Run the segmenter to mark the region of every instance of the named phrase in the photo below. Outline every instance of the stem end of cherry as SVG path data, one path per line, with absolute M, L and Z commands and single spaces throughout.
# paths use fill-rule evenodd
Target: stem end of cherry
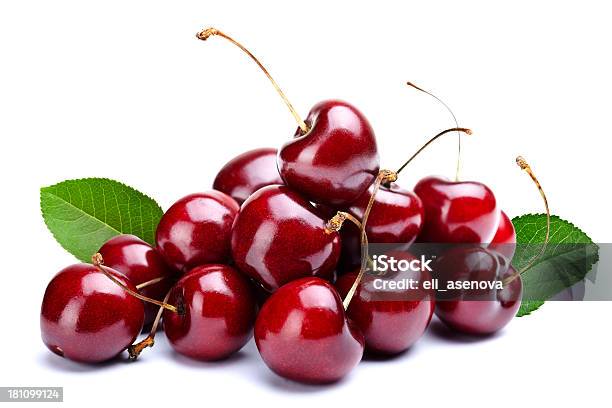
M 210 37 L 218 34 L 219 32 L 218 30 L 212 27 L 210 27 L 201 31 L 196 34 L 196 38 L 200 40 L 205 41 Z

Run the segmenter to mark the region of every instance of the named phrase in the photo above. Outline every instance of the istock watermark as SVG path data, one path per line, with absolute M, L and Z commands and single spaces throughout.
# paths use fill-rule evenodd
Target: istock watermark
M 429 259 L 425 255 L 421 255 L 420 258 L 409 259 L 403 258 L 397 259 L 392 255 L 386 255 L 372 255 L 372 268 L 373 272 L 385 272 L 389 271 L 400 272 L 412 271 L 416 272 L 421 271 L 427 271 L 432 272 L 432 268 L 430 266 L 431 262 L 434 260 L 435 256 Z

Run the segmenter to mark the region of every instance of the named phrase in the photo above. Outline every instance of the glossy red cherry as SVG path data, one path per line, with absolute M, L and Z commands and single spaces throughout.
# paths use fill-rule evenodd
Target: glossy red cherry
M 326 230 L 326 221 L 312 204 L 304 198 L 287 187 L 276 185 L 262 188 L 249 197 L 243 204 L 233 226 L 231 242 L 233 259 L 240 270 L 259 282 L 265 289 L 272 291 L 286 283 L 299 278 L 309 276 L 329 277 L 333 272 L 338 260 L 340 248 L 340 241 L 338 233 Z
M 213 189 L 226 193 L 241 204 L 254 192 L 262 187 L 270 185 L 283 183 L 277 168 L 277 150 L 272 148 L 261 148 L 249 151 L 237 156 L 224 165 L 215 178 L 213 185 Z
M 319 278 L 311 277 L 290 282 L 275 292 L 264 305 L 257 318 L 255 325 L 255 340 L 262 358 L 268 367 L 278 375 L 296 381 L 310 383 L 327 383 L 336 381 L 347 375 L 361 360 L 364 348 L 363 335 L 347 321 L 340 297 L 330 283 Z
M 379 277 L 365 274 L 349 304 L 347 315 L 364 334 L 366 350 L 376 353 L 387 354 L 396 354 L 407 350 L 422 336 L 429 324 L 434 311 L 435 299 L 433 291 L 406 288 L 391 290 L 379 288 L 381 282 L 374 282 L 378 279 L 388 281 L 399 282 L 403 279 L 413 279 L 420 284 L 431 279 L 428 273 L 414 272 L 399 272 L 393 277 Z M 336 285 L 341 296 L 346 296 L 358 275 L 359 270 L 338 277 Z M 401 256 L 396 259 L 405 258 Z
M 257 306 L 255 296 L 247 278 L 230 266 L 215 264 L 196 267 L 183 276 L 173 288 L 167 302 L 177 307 L 178 312 L 165 310 L 163 315 L 164 329 L 171 346 L 179 353 L 194 359 L 205 360 L 216 360 L 225 358 L 242 348 L 251 339 Z
M 437 177 L 426 177 L 417 183 L 414 190 L 423 203 L 425 214 L 425 220 L 423 228 L 418 238 L 420 242 L 443 243 L 489 243 L 493 238 L 499 225 L 500 213 L 494 195 L 491 190 L 482 183 L 474 182 L 453 182 Z
M 142 329 L 144 318 L 144 309 L 141 301 L 133 297 L 90 264 L 75 264 L 62 270 L 51 280 L 45 292 L 42 304 L 40 325 L 43 342 L 53 352 L 66 358 L 80 362 L 93 363 L 105 361 L 115 357 L 132 344 Z M 135 286 L 124 276 L 117 272 L 109 270 L 116 278 L 135 291 Z
M 287 185 L 312 201 L 336 207 L 343 207 L 355 201 L 373 182 L 379 170 L 379 160 L 374 132 L 366 118 L 353 106 L 345 102 L 334 100 L 322 101 L 313 107 L 305 121 L 310 129 L 305 135 L 300 128 L 293 139 L 284 144 L 278 155 L 278 167 L 282 178 Z
M 455 330 L 474 335 L 484 335 L 493 333 L 501 329 L 509 323 L 516 314 L 521 304 L 522 290 L 522 282 L 520 277 L 512 267 L 502 270 L 505 266 L 501 264 L 496 254 L 479 247 L 462 247 L 453 248 L 435 261 L 433 266 L 436 276 L 440 277 L 442 288 L 445 284 L 441 281 L 452 280 L 504 280 L 511 276 L 518 275 L 514 279 L 505 284 L 503 289 L 454 290 L 438 295 L 435 313 L 445 324 Z
M 491 242 L 490 248 L 504 256 L 507 261 L 511 261 L 514 255 L 516 247 L 516 236 L 515 229 L 511 221 L 505 212 L 501 211 L 501 215 L 499 224 L 496 233 Z
M 125 275 L 135 286 L 159 278 L 164 278 L 161 281 L 141 289 L 139 292 L 145 296 L 161 301 L 174 284 L 176 272 L 169 268 L 157 250 L 136 236 L 124 234 L 116 236 L 107 241 L 98 251 L 103 257 L 105 265 Z M 159 307 L 146 302 L 145 306 L 145 324 L 153 323 Z
M 156 239 L 157 247 L 167 264 L 179 271 L 184 272 L 196 266 L 209 263 L 223 263 L 228 261 L 230 257 L 230 246 L 231 226 L 239 210 L 239 206 L 234 199 L 219 191 L 212 190 L 207 192 L 192 194 L 181 199 L 171 206 L 162 217 L 156 231 Z
M 424 220 L 424 210 L 420 198 L 411 191 L 403 189 L 393 182 L 389 187 L 381 186 L 377 192 L 367 221 L 366 230 L 369 242 L 374 243 L 394 243 L 403 244 L 406 248 L 415 241 L 422 228 Z M 349 212 L 359 219 L 363 219 L 364 213 L 371 198 L 372 186 L 366 191 L 349 207 Z

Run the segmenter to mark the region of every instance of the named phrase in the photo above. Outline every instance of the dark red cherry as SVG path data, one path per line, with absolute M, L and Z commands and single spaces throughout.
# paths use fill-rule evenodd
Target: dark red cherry
M 265 289 L 272 291 L 286 283 L 299 278 L 309 276 L 329 277 L 335 269 L 339 257 L 340 241 L 338 233 L 326 231 L 326 221 L 318 210 L 307 200 L 287 187 L 275 185 L 262 188 L 249 197 L 243 204 L 233 226 L 231 242 L 233 259 L 240 270 L 259 282 Z
M 505 257 L 509 262 L 513 258 L 516 247 L 516 235 L 514 227 L 511 221 L 505 212 L 501 211 L 501 215 L 499 224 L 496 233 L 491 242 L 490 248 L 496 251 Z
M 519 275 L 499 289 L 452 290 L 442 294 L 438 292 L 435 314 L 447 325 L 455 330 L 469 334 L 478 335 L 491 334 L 501 329 L 509 323 L 516 314 L 521 304 L 522 290 L 522 282 Z M 494 252 L 478 247 L 467 247 L 461 246 L 450 250 L 434 262 L 434 272 L 440 279 L 440 287 L 447 286 L 444 282 L 450 280 L 461 281 L 494 280 L 498 279 L 503 281 L 509 277 L 516 275 L 516 271 L 511 267 L 504 266 Z
M 254 192 L 262 187 L 270 185 L 283 183 L 277 168 L 277 150 L 272 148 L 260 148 L 248 151 L 237 156 L 224 165 L 215 178 L 213 185 L 213 189 L 226 193 L 241 204 Z
M 412 192 L 401 188 L 393 182 L 389 187 L 381 186 L 377 192 L 367 221 L 366 230 L 369 242 L 374 243 L 401 243 L 406 248 L 415 241 L 423 225 L 424 219 L 424 210 L 420 198 Z M 372 187 L 365 191 L 349 208 L 349 212 L 359 219 L 363 218 L 365 210 L 371 197 Z
M 159 278 L 164 278 L 159 282 L 139 290 L 143 295 L 161 301 L 174 284 L 176 272 L 169 268 L 157 250 L 136 236 L 124 234 L 116 236 L 107 241 L 98 251 L 102 255 L 105 265 L 125 275 L 135 286 Z M 145 306 L 145 324 L 153 323 L 159 307 L 147 302 Z
M 257 306 L 255 296 L 248 279 L 230 266 L 215 264 L 196 267 L 183 276 L 173 288 L 168 299 L 168 303 L 177 307 L 178 312 L 165 310 L 163 316 L 164 330 L 171 345 L 177 352 L 191 358 L 202 360 L 216 360 L 225 358 L 242 348 L 251 339 Z
M 445 243 L 490 243 L 496 233 L 500 217 L 500 211 L 497 206 L 495 197 L 491 190 L 482 183 L 474 182 L 453 182 L 437 177 L 426 177 L 417 183 L 414 190 L 423 203 L 425 214 L 425 220 L 423 228 L 418 238 L 420 242 Z
M 336 381 L 347 375 L 361 360 L 364 348 L 363 335 L 347 321 L 341 300 L 337 292 L 329 282 L 315 277 L 309 277 L 290 282 L 275 292 L 262 307 L 255 324 L 255 338 L 257 347 L 266 365 L 278 375 L 296 381 L 310 383 L 327 383 Z
M 430 275 L 426 272 L 414 271 L 398 272 L 392 276 L 379 276 L 365 274 L 350 302 L 347 314 L 364 335 L 366 349 L 371 352 L 385 354 L 396 354 L 408 349 L 422 336 L 429 324 L 434 311 L 435 299 L 433 291 L 419 288 L 393 288 L 383 287 L 384 282 L 391 282 L 400 283 L 404 279 L 413 279 L 421 285 L 425 281 L 430 281 Z M 359 269 L 339 277 L 336 286 L 341 296 L 346 296 L 358 275 Z M 401 254 L 397 259 L 405 259 L 405 255 Z
M 162 217 L 156 231 L 156 239 L 157 247 L 168 265 L 177 270 L 184 272 L 196 266 L 209 263 L 223 263 L 228 261 L 230 257 L 230 246 L 231 226 L 239 210 L 239 206 L 234 199 L 219 191 L 212 190 L 207 192 L 192 194 L 181 199 L 171 206 Z
M 43 342 L 53 352 L 66 358 L 80 362 L 93 363 L 105 361 L 115 357 L 132 344 L 142 329 L 144 318 L 144 310 L 142 302 L 129 294 L 92 265 L 86 264 L 75 264 L 62 270 L 51 280 L 45 292 L 42 304 L 40 325 Z M 110 270 L 113 276 L 133 290 L 137 289 L 123 274 Z
M 379 160 L 374 132 L 366 118 L 353 106 L 345 102 L 334 100 L 322 101 L 313 107 L 305 121 L 310 130 L 305 134 L 299 128 L 293 140 L 288 141 L 280 150 L 278 156 L 278 167 L 282 178 L 288 186 L 312 201 L 336 207 L 347 206 L 358 198 L 374 180 L 379 170 Z

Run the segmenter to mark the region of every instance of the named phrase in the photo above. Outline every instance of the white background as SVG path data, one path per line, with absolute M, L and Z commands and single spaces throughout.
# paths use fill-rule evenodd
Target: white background
M 0 4 L 0 119 L 2 196 L 0 218 L 2 324 L 0 340 L 0 386 L 64 386 L 66 406 L 118 404 L 227 406 L 234 403 L 292 406 L 374 404 L 381 406 L 392 403 L 410 406 L 551 406 L 608 405 L 612 303 L 549 303 L 532 316 L 516 319 L 496 337 L 478 341 L 447 336 L 437 323 L 410 352 L 390 361 L 365 361 L 341 383 L 325 387 L 302 386 L 277 378 L 263 365 L 252 342 L 234 358 L 222 363 L 198 363 L 173 354 L 163 339 L 136 364 L 118 363 L 96 367 L 80 366 L 50 354 L 39 339 L 39 305 L 48 279 L 74 259 L 57 245 L 44 226 L 39 211 L 38 188 L 66 179 L 97 176 L 119 179 L 157 198 L 164 208 L 183 195 L 210 188 L 216 171 L 234 155 L 255 147 L 280 145 L 294 133 L 295 123 L 261 72 L 237 49 L 218 37 L 204 44 L 193 37 L 200 28 L 212 24 L 238 38 L 261 58 L 303 116 L 318 101 L 330 97 L 350 100 L 367 114 L 376 130 L 383 167 L 395 168 L 435 132 L 454 124 L 436 101 L 403 85 L 407 79 L 433 91 L 452 106 L 462 125 L 474 128 L 475 136 L 465 140 L 463 178 L 481 180 L 493 188 L 500 203 L 511 216 L 541 211 L 542 204 L 532 182 L 513 164 L 516 154 L 524 154 L 542 181 L 554 213 L 574 222 L 598 242 L 610 242 L 610 97 L 612 93 L 609 10 L 603 2 L 551 2 L 515 1 L 503 6 L 489 2 L 398 2 L 318 1 L 296 2 L 40 1 L 14 0 Z M 453 175 L 456 140 L 451 136 L 434 145 L 401 175 L 400 184 L 409 187 L 427 173 Z

